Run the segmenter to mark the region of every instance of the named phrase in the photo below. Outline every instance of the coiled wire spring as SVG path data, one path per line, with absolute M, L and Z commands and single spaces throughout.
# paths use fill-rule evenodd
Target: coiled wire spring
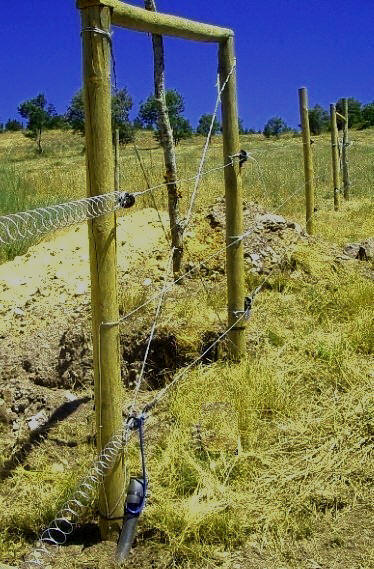
M 111 440 L 101 452 L 91 468 L 89 474 L 85 477 L 69 500 L 64 505 L 48 528 L 43 531 L 40 537 L 36 547 L 20 566 L 24 569 L 28 569 L 34 567 L 39 567 L 43 565 L 45 557 L 51 555 L 55 548 L 59 547 L 65 544 L 68 538 L 73 532 L 81 513 L 89 507 L 96 493 L 97 487 L 103 483 L 105 478 L 110 472 L 114 466 L 118 457 L 128 444 L 132 428 L 132 420 L 125 422 L 123 430 L 112 438 Z
M 0 216 L 0 245 L 5 245 L 13 243 L 20 240 L 25 240 L 45 234 L 49 232 L 104 215 L 115 211 L 126 206 L 126 197 L 130 195 L 123 192 L 116 191 L 111 193 L 91 197 L 56 205 L 42 207 L 23 212 Z

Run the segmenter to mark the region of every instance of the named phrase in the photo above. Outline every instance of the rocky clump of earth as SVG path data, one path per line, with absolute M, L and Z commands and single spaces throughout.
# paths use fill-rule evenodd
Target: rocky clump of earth
M 350 259 L 357 259 L 361 261 L 374 261 L 374 237 L 372 237 L 367 239 L 361 243 L 350 243 L 346 245 L 343 251 L 343 258 Z
M 261 207 L 254 203 L 247 203 L 244 207 L 244 225 L 246 234 L 243 239 L 244 249 L 244 253 L 248 270 L 252 273 L 260 275 L 266 275 L 270 273 L 276 265 L 282 265 L 289 251 L 301 240 L 306 240 L 307 236 L 303 229 L 298 223 L 288 220 L 282 216 L 264 211 Z M 211 208 L 206 218 L 213 230 L 222 230 L 225 226 L 225 207 L 221 200 Z

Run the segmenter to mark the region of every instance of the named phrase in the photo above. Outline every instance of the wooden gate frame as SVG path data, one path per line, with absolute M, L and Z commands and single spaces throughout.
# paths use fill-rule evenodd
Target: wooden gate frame
M 231 357 L 238 361 L 245 353 L 245 321 L 242 317 L 245 308 L 244 253 L 242 240 L 237 238 L 243 234 L 243 218 L 242 185 L 239 161 L 231 158 L 240 152 L 237 99 L 234 36 L 233 30 L 213 26 L 157 12 L 152 12 L 115 0 L 77 0 L 77 8 L 81 10 L 82 26 L 84 92 L 86 123 L 87 196 L 94 196 L 113 191 L 113 160 L 111 114 L 111 87 L 110 76 L 111 46 L 110 31 L 112 25 L 132 30 L 218 44 L 219 71 L 221 84 L 230 76 L 222 97 L 222 106 L 224 165 L 231 163 L 225 170 L 226 222 L 226 235 L 227 251 L 226 262 L 228 301 L 228 326 L 233 329 L 229 332 Z M 116 236 L 116 219 L 113 213 L 89 221 L 90 260 L 92 291 L 92 308 L 97 445 L 99 452 L 122 427 L 123 391 L 121 387 L 117 287 Z M 99 496 L 100 524 L 103 538 L 115 538 L 123 513 L 123 490 L 124 482 L 122 465 L 118 463 L 106 479 Z

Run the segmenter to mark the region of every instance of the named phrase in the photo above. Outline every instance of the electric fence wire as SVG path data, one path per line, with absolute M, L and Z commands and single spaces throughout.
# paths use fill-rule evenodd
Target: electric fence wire
M 6 245 L 40 236 L 79 223 L 108 214 L 133 205 L 133 199 L 169 185 L 169 183 L 164 182 L 145 190 L 132 193 L 120 191 L 116 191 L 74 201 L 42 207 L 21 212 L 0 216 L 0 245 Z M 232 160 L 230 163 L 213 168 L 202 173 L 204 176 L 232 165 Z M 181 183 L 193 180 L 197 177 L 196 176 L 180 179 L 172 183 Z
M 212 259 L 231 248 L 250 236 L 254 231 L 256 227 L 251 227 L 239 236 L 233 236 L 230 243 L 220 248 L 200 261 L 190 269 L 181 275 L 167 286 L 167 291 L 171 290 L 174 286 L 178 284 L 187 277 L 195 273 L 197 269 Z M 138 312 L 143 308 L 147 306 L 159 298 L 160 293 L 157 293 L 144 302 L 133 309 L 119 319 L 120 321 L 103 323 L 106 326 L 114 326 L 125 321 Z M 273 213 L 276 213 L 296 195 L 304 190 L 304 186 L 298 188 L 291 194 L 275 209 Z
M 188 177 L 175 180 L 177 181 L 167 182 L 163 182 L 157 185 L 142 191 L 140 191 L 133 195 L 137 196 L 135 197 L 145 195 L 155 190 L 166 187 L 170 185 L 179 184 L 194 181 L 197 177 L 197 175 Z M 222 170 L 233 165 L 233 158 L 228 163 L 223 165 L 219 166 L 203 171 L 199 176 L 205 176 L 217 171 Z
M 129 414 L 123 428 L 105 447 L 92 467 L 90 473 L 83 481 L 70 499 L 61 510 L 53 522 L 41 535 L 37 547 L 22 565 L 26 568 L 43 565 L 42 557 L 51 553 L 51 546 L 57 547 L 65 544 L 68 538 L 73 532 L 80 513 L 89 506 L 99 485 L 103 484 L 105 477 L 112 469 L 119 455 L 128 444 L 131 430 L 131 422 L 135 409 L 137 397 L 143 380 L 151 344 L 153 338 L 165 295 L 177 282 L 196 269 L 194 268 L 168 286 L 166 277 L 161 293 L 155 297 L 159 299 L 155 317 L 148 340 L 141 371 L 137 381 Z M 219 343 L 227 336 L 230 332 L 247 314 L 243 313 L 240 317 L 217 338 L 202 354 L 176 375 L 172 382 L 159 392 L 154 399 L 143 408 L 141 415 L 145 418 L 177 383 L 181 381 L 191 369 L 195 366 Z M 249 229 L 241 236 L 236 237 L 229 245 L 221 249 L 202 261 L 200 265 L 230 247 L 240 242 L 252 233 L 253 229 Z M 252 301 L 270 279 L 276 267 L 272 271 L 252 293 L 251 297 Z M 279 206 L 278 210 L 300 190 L 299 188 Z M 170 272 L 172 252 L 167 265 L 167 273 Z M 91 200 L 88 198 L 80 201 L 86 202 Z M 123 318 L 126 319 L 132 314 L 130 313 Z M 139 310 L 146 303 L 134 310 Z M 151 298 L 148 303 L 152 301 L 156 298 Z M 298 245 L 298 239 L 294 246 Z
M 158 220 L 162 228 L 166 242 L 170 245 L 171 241 L 164 223 L 154 195 L 153 189 L 150 194 L 153 206 L 156 211 L 158 218 Z M 135 141 L 133 145 L 135 153 L 143 174 L 148 189 L 150 190 L 151 186 L 148 175 L 138 148 Z
M 222 86 L 220 84 L 219 74 L 218 76 L 217 85 L 218 92 L 214 110 L 205 144 L 203 150 L 197 174 L 195 180 L 195 182 L 185 222 L 184 223 L 184 227 L 188 226 L 190 222 L 197 193 L 200 183 L 204 166 L 208 152 L 209 146 L 221 100 L 222 95 L 230 79 L 236 68 L 236 59 L 227 77 Z
M 137 380 L 130 409 L 129 416 L 120 432 L 114 436 L 101 452 L 91 468 L 90 472 L 81 483 L 72 496 L 61 509 L 52 523 L 41 535 L 37 546 L 21 565 L 25 568 L 42 566 L 44 557 L 51 554 L 51 547 L 58 547 L 65 544 L 68 538 L 73 532 L 80 513 L 90 505 L 98 486 L 103 484 L 105 477 L 112 469 L 119 455 L 128 444 L 131 431 L 131 419 L 134 412 L 138 395 L 143 379 L 151 345 L 166 292 L 170 290 L 166 279 L 160 294 L 127 315 L 122 320 L 129 318 L 132 313 L 159 297 L 159 301 L 148 341 L 140 373 Z M 0 244 L 8 244 L 22 239 L 26 239 L 104 215 L 124 207 L 124 192 L 115 192 L 57 205 L 21 212 L 0 217 Z M 222 94 L 236 66 L 235 62 L 219 92 L 206 143 L 204 147 L 197 175 L 176 182 L 179 183 L 196 180 L 184 226 L 189 225 L 201 177 L 210 173 L 233 165 L 233 160 L 228 164 L 202 172 Z M 175 376 L 171 383 L 161 390 L 152 401 L 143 408 L 142 415 L 146 416 L 168 393 L 194 367 L 219 343 L 232 331 L 247 314 L 243 314 L 217 338 L 201 355 Z M 240 242 L 252 232 L 249 230 L 237 238 L 224 248 L 202 261 L 200 265 L 216 255 Z M 270 278 L 276 267 L 252 293 L 252 299 L 261 291 Z M 144 195 L 169 184 L 163 183 L 143 191 L 132 195 Z M 86 28 L 82 32 L 104 33 L 95 28 Z M 194 268 L 172 283 L 172 287 L 196 268 Z M 173 250 L 167 265 L 167 275 L 170 272 Z M 293 245 L 296 249 L 299 240 Z M 111 42 L 110 35 L 106 34 Z M 296 192 L 285 201 L 288 201 Z M 258 166 L 258 162 L 252 157 Z

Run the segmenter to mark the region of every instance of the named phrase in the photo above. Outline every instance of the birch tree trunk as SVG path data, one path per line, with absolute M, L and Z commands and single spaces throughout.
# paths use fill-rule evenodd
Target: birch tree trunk
M 174 248 L 173 261 L 173 268 L 174 276 L 179 275 L 183 253 L 183 226 L 179 211 L 179 201 L 180 197 L 176 183 L 177 177 L 177 171 L 175 149 L 172 129 L 170 123 L 166 101 L 164 47 L 162 35 L 152 34 L 152 38 L 154 58 L 154 72 L 155 94 L 156 101 L 158 105 L 158 125 L 160 133 L 160 139 L 164 154 L 165 172 L 165 180 L 168 185 L 168 205 L 172 247 Z M 144 0 L 145 8 L 150 11 L 157 11 L 155 0 Z

